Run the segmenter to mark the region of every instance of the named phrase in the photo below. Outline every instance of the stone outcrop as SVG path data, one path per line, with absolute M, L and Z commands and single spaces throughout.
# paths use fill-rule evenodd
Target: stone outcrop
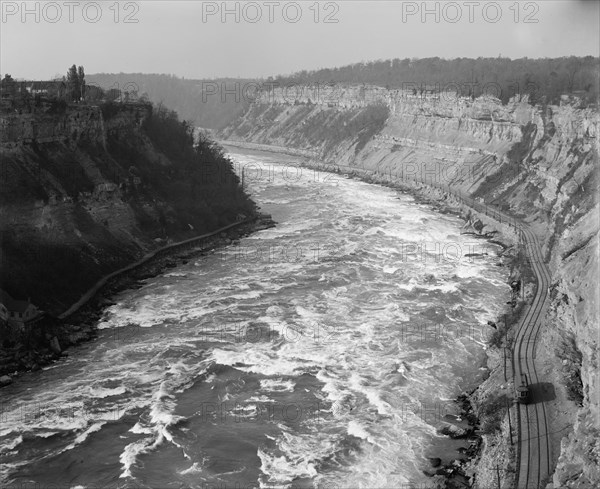
M 4 150 L 35 142 L 39 144 L 50 143 L 68 143 L 74 147 L 81 142 L 98 144 L 104 147 L 106 143 L 107 132 L 114 131 L 125 131 L 129 128 L 137 128 L 150 114 L 151 108 L 150 104 L 133 103 L 121 105 L 109 120 L 105 128 L 105 119 L 99 106 L 74 104 L 60 108 L 37 107 L 33 104 L 24 111 L 3 114 L 0 118 L 0 143 Z

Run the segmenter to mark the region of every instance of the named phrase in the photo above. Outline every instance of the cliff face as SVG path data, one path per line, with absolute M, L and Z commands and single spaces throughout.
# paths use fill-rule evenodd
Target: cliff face
M 4 149 L 35 141 L 41 143 L 63 141 L 69 141 L 75 144 L 81 139 L 104 144 L 103 118 L 99 107 L 91 106 L 70 107 L 70 110 L 61 110 L 20 114 L 12 114 L 2 115 L 0 129 L 0 140 Z
M 2 176 L 0 182 L 1 286 L 17 297 L 30 297 L 33 304 L 54 315 L 66 309 L 101 276 L 124 266 L 170 240 L 184 239 L 207 232 L 235 221 L 237 215 L 252 207 L 251 202 L 239 189 L 238 180 L 227 163 L 210 150 L 202 157 L 195 153 L 179 122 L 153 113 L 152 107 L 143 103 L 100 106 L 71 106 L 22 114 L 2 114 L 0 155 Z
M 599 124 L 597 111 L 578 109 L 570 105 L 538 107 L 514 99 L 506 106 L 491 98 L 459 99 L 448 94 L 423 98 L 407 93 L 376 88 L 340 87 L 318 92 L 313 88 L 296 87 L 293 92 L 279 89 L 264 93 L 237 121 L 221 132 L 220 138 L 296 148 L 307 155 L 334 164 L 363 167 L 393 177 L 401 175 L 457 188 L 484 202 L 497 206 L 530 224 L 542 245 L 552 274 L 551 305 L 544 319 L 537 355 L 543 378 L 554 385 L 556 398 L 551 404 L 550 422 L 554 426 L 552 459 L 557 464 L 554 476 L 555 487 L 589 487 L 600 480 L 598 447 L 600 414 L 598 403 L 600 388 L 598 381 L 598 235 L 599 219 L 597 195 L 599 158 L 598 149 Z

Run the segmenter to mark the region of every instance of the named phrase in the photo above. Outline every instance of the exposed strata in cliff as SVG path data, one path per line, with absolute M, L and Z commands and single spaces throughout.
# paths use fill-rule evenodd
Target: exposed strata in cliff
M 4 114 L 0 120 L 0 140 L 4 149 L 14 148 L 24 143 L 30 143 L 34 141 L 41 143 L 64 141 L 75 143 L 80 139 L 91 140 L 104 143 L 103 117 L 99 107 L 95 106 L 76 106 L 67 111 L 53 112 L 34 112 Z
M 402 176 L 451 186 L 522 219 L 534 230 L 544 250 L 552 275 L 552 300 L 540 334 L 537 359 L 542 379 L 555 387 L 555 398 L 549 402 L 549 422 L 552 428 L 552 463 L 557 464 L 553 479 L 554 487 L 590 488 L 600 481 L 599 448 L 598 322 L 598 157 L 599 120 L 597 110 L 575 108 L 571 105 L 532 107 L 524 101 L 514 100 L 504 106 L 494 99 L 459 99 L 449 96 L 423 98 L 379 88 L 342 87 L 317 94 L 312 87 L 295 87 L 293 92 L 276 89 L 263 93 L 247 112 L 220 134 L 222 138 L 291 148 L 332 164 L 355 166 L 379 172 L 381 178 Z M 503 435 L 489 436 L 478 469 L 478 482 L 495 486 L 495 464 L 498 456 L 511 450 L 505 430 Z M 476 396 L 481 398 L 499 387 L 503 380 L 493 374 Z M 490 356 L 490 367 L 498 366 L 497 354 Z M 387 112 L 375 111 L 375 107 L 384 107 Z M 362 120 L 364 125 L 356 127 L 356 120 Z
M 100 277 L 137 260 L 146 253 L 167 243 L 196 236 L 236 221 L 238 215 L 254 208 L 253 204 L 241 191 L 231 168 L 215 153 L 207 150 L 203 161 L 222 170 L 202 173 L 199 160 L 179 122 L 173 119 L 154 117 L 150 104 L 109 104 L 104 106 L 31 107 L 31 112 L 4 114 L 0 117 L 0 156 L 2 163 L 0 206 L 0 235 L 2 239 L 2 286 L 14 295 L 30 297 L 33 303 L 52 315 L 60 314 Z M 184 138 L 170 145 L 174 137 Z M 161 139 L 161 132 L 170 135 Z

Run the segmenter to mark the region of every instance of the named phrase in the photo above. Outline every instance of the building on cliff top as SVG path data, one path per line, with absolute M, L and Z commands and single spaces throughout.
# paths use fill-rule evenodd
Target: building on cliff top
M 32 95 L 42 95 L 47 97 L 64 98 L 67 93 L 67 86 L 66 82 L 59 80 L 54 81 L 30 81 L 26 82 L 26 90 Z
M 44 313 L 40 310 L 28 300 L 17 300 L 11 297 L 7 292 L 0 288 L 0 320 L 6 323 L 10 326 L 16 327 L 22 330 L 25 326 L 29 326 L 41 319 Z

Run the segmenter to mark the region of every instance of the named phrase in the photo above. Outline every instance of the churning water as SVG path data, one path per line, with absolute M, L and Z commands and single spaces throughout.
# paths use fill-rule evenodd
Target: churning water
M 413 198 L 388 189 L 325 173 L 291 168 L 293 157 L 246 152 L 232 155 L 256 201 L 279 223 L 278 227 L 262 231 L 145 282 L 143 288 L 122 292 L 105 312 L 98 340 L 72 350 L 69 357 L 40 372 L 24 375 L 17 383 L 2 390 L 1 452 L 4 484 L 54 483 L 64 487 L 232 488 L 237 487 L 399 487 L 404 483 L 427 483 L 428 456 L 456 457 L 456 443 L 436 432 L 457 409 L 450 400 L 481 380 L 488 320 L 493 320 L 510 294 L 502 268 L 496 267 L 498 247 L 460 233 L 462 221 L 414 202 Z

